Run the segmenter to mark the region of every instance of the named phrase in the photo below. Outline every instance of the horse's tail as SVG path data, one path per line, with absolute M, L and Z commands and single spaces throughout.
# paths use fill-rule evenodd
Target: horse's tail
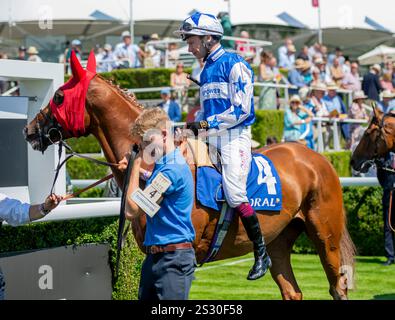
M 340 272 L 346 276 L 347 280 L 347 289 L 354 289 L 354 276 L 355 272 L 354 267 L 355 262 L 356 248 L 351 238 L 347 228 L 347 219 L 346 214 L 344 209 L 343 209 L 345 221 L 340 242 L 341 264 L 341 268 Z

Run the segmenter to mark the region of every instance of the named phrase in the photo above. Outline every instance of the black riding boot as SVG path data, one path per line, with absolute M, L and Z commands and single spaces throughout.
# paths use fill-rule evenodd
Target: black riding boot
M 253 243 L 254 250 L 255 262 L 253 266 L 249 272 L 247 279 L 250 280 L 255 280 L 260 278 L 264 276 L 272 264 L 270 258 L 267 253 L 266 248 L 262 234 L 260 228 L 258 219 L 255 212 L 252 216 L 246 217 L 241 217 L 242 222 L 249 238 Z

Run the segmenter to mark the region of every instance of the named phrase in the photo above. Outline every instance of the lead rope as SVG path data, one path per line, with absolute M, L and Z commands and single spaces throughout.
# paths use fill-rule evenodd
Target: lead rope
M 392 226 L 391 222 L 392 210 L 392 202 L 393 190 L 391 190 L 390 193 L 389 207 L 388 216 L 388 223 L 390 228 L 394 233 L 395 231 L 395 230 Z

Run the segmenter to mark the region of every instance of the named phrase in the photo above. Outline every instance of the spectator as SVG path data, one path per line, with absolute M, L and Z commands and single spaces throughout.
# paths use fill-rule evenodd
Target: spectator
M 30 46 L 27 51 L 28 57 L 27 61 L 38 62 L 42 62 L 42 60 L 39 56 L 38 54 L 39 54 L 38 50 L 34 46 Z
M 116 68 L 117 66 L 115 56 L 112 51 L 112 47 L 109 43 L 104 45 L 104 50 L 96 56 L 97 64 L 97 72 L 109 72 Z
M 314 106 L 311 99 L 311 91 L 308 87 L 303 87 L 298 92 L 303 104 L 303 106 L 313 114 Z M 313 150 L 315 149 L 314 141 L 314 137 L 313 122 L 311 121 L 310 123 L 306 124 L 304 129 L 302 125 L 302 132 L 306 132 L 304 139 L 306 140 L 307 144 L 308 147 Z
M 284 43 L 285 44 L 280 47 L 279 47 L 278 51 L 278 55 L 279 61 L 284 61 L 286 58 L 286 54 L 287 56 L 289 46 L 293 45 L 293 43 L 292 39 L 288 38 L 285 38 Z
M 171 86 L 173 89 L 175 93 L 177 99 L 179 103 L 183 109 L 183 111 L 187 112 L 188 106 L 188 87 L 190 86 L 190 82 L 187 76 L 187 73 L 184 72 L 184 66 L 182 62 L 178 62 L 176 66 L 176 71 L 172 73 L 171 72 L 170 82 Z
M 237 41 L 236 42 L 236 50 L 241 56 L 245 58 L 245 60 L 249 60 L 253 59 L 256 53 L 256 50 L 254 46 L 250 45 L 247 41 L 239 40 Z M 251 38 L 248 32 L 244 30 L 245 31 L 241 31 L 240 36 L 242 38 L 247 40 Z
M 71 41 L 70 46 L 71 47 L 66 48 L 65 53 L 64 59 L 65 67 L 65 72 L 70 75 L 71 75 L 70 61 L 71 57 L 71 52 L 74 51 L 78 60 L 82 61 L 82 44 L 80 40 L 76 39 L 75 39 Z
M 18 57 L 17 55 L 16 60 L 24 60 L 22 61 L 26 60 L 26 51 L 27 51 L 26 47 L 22 46 L 21 45 L 18 49 Z
M 344 74 L 342 66 L 339 61 L 339 58 L 335 57 L 332 65 L 330 68 L 330 72 L 332 80 L 336 83 L 337 86 L 340 86 L 344 77 Z
M 327 84 L 327 94 L 324 98 L 325 103 L 330 116 L 335 117 L 343 116 L 347 114 L 347 111 L 345 106 L 342 100 L 338 94 L 337 93 L 338 88 L 334 82 Z M 350 140 L 349 133 L 350 132 L 349 125 L 348 123 L 342 123 L 340 126 L 342 134 L 345 140 L 348 141 Z
M 170 99 L 170 89 L 163 89 L 161 92 L 161 97 L 163 101 L 157 106 L 161 108 L 162 108 L 168 115 L 171 121 L 176 122 L 180 122 L 181 120 L 181 110 L 179 105 L 175 101 Z
M 345 75 L 342 82 L 342 87 L 347 90 L 358 91 L 362 90 L 361 89 L 361 84 L 359 72 L 359 66 L 357 62 L 353 62 L 351 65 L 351 72 Z
M 122 42 L 116 45 L 114 52 L 116 59 L 118 59 L 118 65 L 120 69 L 131 68 L 137 68 L 141 66 L 141 61 L 143 60 L 144 54 L 140 48 L 135 44 L 134 44 L 129 31 L 125 31 L 121 33 Z
M 369 72 L 364 76 L 362 83 L 362 88 L 364 92 L 368 97 L 370 99 L 375 101 L 379 101 L 380 99 L 379 95 L 382 90 L 383 92 L 383 89 L 380 83 L 379 78 L 381 72 L 381 68 L 380 65 L 376 64 L 371 67 Z
M 344 66 L 343 65 L 345 61 L 345 58 L 344 58 L 342 50 L 338 47 L 336 47 L 334 55 L 333 53 L 328 56 L 328 63 L 331 67 L 332 66 L 334 65 L 335 59 L 337 59 L 340 66 Z
M 351 71 L 351 63 L 348 57 L 344 59 L 346 60 L 345 61 L 343 65 L 342 66 L 343 71 L 344 75 L 346 75 L 350 73 Z
M 290 70 L 294 68 L 295 62 L 295 55 L 296 49 L 294 45 L 290 45 L 287 47 L 287 51 L 286 55 L 280 57 L 279 66 L 279 67 L 283 69 Z M 302 61 L 304 60 L 299 59 Z
M 380 102 L 378 103 L 378 107 L 382 112 L 387 113 L 388 113 L 395 110 L 395 100 L 394 102 L 395 95 L 394 93 L 388 90 L 386 90 L 382 92 L 381 96 L 382 98 Z
M 328 58 L 328 48 L 326 46 L 322 45 L 321 44 L 320 51 L 321 54 L 320 55 L 322 59 L 327 60 Z
M 366 101 L 367 97 L 362 90 L 354 92 L 353 97 L 353 103 L 349 110 L 348 115 L 349 119 L 364 120 L 369 120 L 369 117 L 366 111 L 367 108 L 369 108 L 364 102 Z M 350 144 L 351 146 L 356 143 L 359 136 L 359 131 L 362 127 L 361 124 L 350 124 Z
M 259 68 L 258 81 L 264 83 L 273 84 L 276 82 L 275 79 L 276 74 L 271 65 L 273 56 L 271 52 L 261 51 L 261 62 Z M 264 109 L 269 110 L 273 110 L 277 109 L 277 93 L 276 88 L 270 87 L 261 87 L 260 95 L 259 100 L 258 109 L 262 110 Z
M 301 51 L 297 57 L 297 59 L 301 59 L 306 61 L 310 61 L 309 53 L 309 49 L 308 46 L 303 46 L 302 50 Z
M 325 62 L 323 58 L 318 58 L 314 60 L 315 67 L 316 66 L 320 71 L 320 81 L 323 83 L 327 83 L 332 81 L 330 74 L 330 71 L 329 71 Z
M 394 63 L 391 61 L 387 61 L 385 65 L 385 68 L 383 72 L 384 74 L 387 73 L 391 74 L 392 83 L 395 89 L 395 76 Z
M 310 84 L 311 85 L 315 85 L 323 81 L 321 81 L 320 71 L 318 67 L 314 66 L 313 66 L 311 70 L 312 76 L 312 80 Z
M 146 50 L 144 62 L 144 67 L 147 68 L 159 68 L 161 63 L 162 54 L 155 44 L 149 44 L 146 46 Z M 156 33 L 155 33 L 151 35 L 150 40 L 151 41 L 158 41 L 160 36 Z
M 179 53 L 177 43 L 169 43 L 167 53 L 166 51 L 167 57 L 167 63 L 166 67 L 168 68 L 172 68 L 176 67 L 176 64 L 179 59 Z
M 325 103 L 328 111 L 330 112 L 328 113 L 334 113 L 338 115 L 342 114 L 346 114 L 346 108 L 342 100 L 337 93 L 338 88 L 334 82 L 332 82 L 327 84 L 327 94 L 324 98 Z
M 380 81 L 381 86 L 383 89 L 384 90 L 394 91 L 394 89 L 392 81 L 392 74 L 390 73 L 384 73 L 382 79 Z
M 232 37 L 233 35 L 232 25 L 230 19 L 229 13 L 227 12 L 220 12 L 217 17 L 220 21 L 224 31 L 223 35 Z M 235 42 L 232 40 L 221 40 L 221 43 L 225 50 L 226 49 L 233 49 L 235 46 Z
M 309 48 L 309 53 L 310 61 L 313 61 L 318 58 L 323 58 L 322 51 L 321 52 L 322 46 L 317 41 L 314 45 Z
M 299 89 L 307 85 L 304 81 L 304 77 L 303 73 L 305 69 L 306 65 L 304 60 L 300 59 L 299 59 L 297 60 L 296 60 L 294 68 L 290 71 L 288 75 L 288 79 L 291 85 L 293 85 L 297 87 L 297 89 L 291 89 L 289 90 L 291 94 L 295 94 Z
M 313 80 L 312 74 L 311 71 L 311 66 L 309 61 L 304 60 L 304 66 L 302 70 L 303 74 L 304 82 L 307 86 L 309 86 Z
M 314 107 L 313 110 L 314 115 L 318 117 L 325 117 L 329 116 L 329 113 L 325 103 L 324 98 L 326 91 L 326 86 L 325 84 L 321 82 L 311 87 L 312 91 L 312 96 L 311 101 Z
M 305 123 L 310 123 L 313 116 L 311 112 L 304 107 L 300 98 L 298 95 L 294 95 L 290 100 L 290 107 L 286 109 L 284 117 L 284 141 L 298 141 L 303 140 L 302 125 L 307 124 Z

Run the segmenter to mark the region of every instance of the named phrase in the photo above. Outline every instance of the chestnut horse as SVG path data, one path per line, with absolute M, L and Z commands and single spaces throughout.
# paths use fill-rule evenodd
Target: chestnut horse
M 283 209 L 279 212 L 262 211 L 258 213 L 260 224 L 267 243 L 267 248 L 272 260 L 271 275 L 279 287 L 283 299 L 302 300 L 302 293 L 296 281 L 290 261 L 291 250 L 295 241 L 302 232 L 306 232 L 314 244 L 319 255 L 329 283 L 329 291 L 334 299 L 347 299 L 347 278 L 341 271 L 344 265 L 353 266 L 354 248 L 346 227 L 346 218 L 343 206 L 342 191 L 338 176 L 330 163 L 321 155 L 298 143 L 285 143 L 257 150 L 271 159 L 278 171 L 281 181 L 283 196 Z M 143 109 L 137 102 L 134 96 L 130 96 L 99 75 L 95 75 L 90 82 L 86 95 L 84 116 L 85 128 L 85 135 L 93 134 L 99 142 L 108 162 L 115 163 L 119 162 L 129 150 L 133 142 L 129 132 L 130 126 Z M 197 260 L 201 261 L 207 254 L 219 215 L 218 213 L 201 206 L 195 202 L 192 214 L 192 219 L 196 234 L 195 247 Z M 49 139 L 40 135 L 40 131 L 48 133 L 51 128 L 59 125 L 51 111 L 50 105 L 46 105 L 25 128 L 26 140 L 37 150 L 44 151 L 56 138 Z M 254 249 L 237 215 L 232 223 L 221 249 L 215 259 L 218 260 L 245 255 Z M 146 222 L 144 216 L 135 219 L 132 223 L 132 230 L 138 245 L 142 250 Z M 58 89 L 53 98 L 53 102 L 59 105 L 63 103 L 65 92 Z M 124 174 L 113 167 L 113 173 L 118 184 L 123 185 Z M 82 77 L 81 69 L 77 73 L 74 66 L 73 78 Z M 60 128 L 64 139 L 70 138 L 71 134 Z M 195 173 L 196 167 L 191 164 L 191 170 Z

